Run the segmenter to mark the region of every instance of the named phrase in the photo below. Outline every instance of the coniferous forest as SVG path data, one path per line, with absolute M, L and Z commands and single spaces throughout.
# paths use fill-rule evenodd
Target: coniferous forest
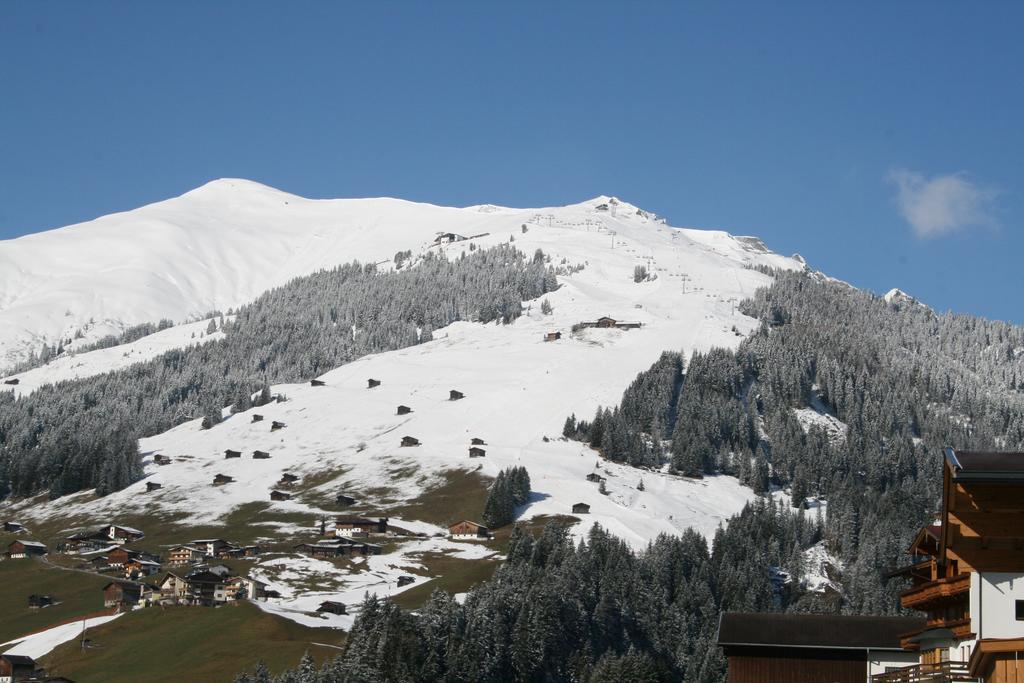
M 539 249 L 530 259 L 508 245 L 473 252 L 453 261 L 430 253 L 413 265 L 394 271 L 378 270 L 375 266 L 353 263 L 303 277 L 266 293 L 219 324 L 226 337 L 215 342 L 169 352 L 153 360 L 99 376 L 49 385 L 16 400 L 9 392 L 0 393 L 0 498 L 10 494 L 24 496 L 46 491 L 55 497 L 91 487 L 101 495 L 122 488 L 141 477 L 137 440 L 201 416 L 205 427 L 214 427 L 227 405 L 243 411 L 256 401 L 269 399 L 269 384 L 306 380 L 364 355 L 430 341 L 433 330 L 459 320 L 506 323 L 520 316 L 523 300 L 535 298 L 558 287 L 555 272 Z
M 584 542 L 573 543 L 563 528 L 552 523 L 536 539 L 516 529 L 505 562 L 491 580 L 474 588 L 462 604 L 440 591 L 416 614 L 368 597 L 342 654 L 319 670 L 308 658 L 297 668 L 273 678 L 264 668 L 238 677 L 239 683 L 320 683 L 386 681 L 724 681 L 724 662 L 714 641 L 719 614 L 725 610 L 835 611 L 882 614 L 898 612 L 899 583 L 884 576 L 900 562 L 914 532 L 932 519 L 940 499 L 942 447 L 1002 450 L 1024 449 L 1024 328 L 964 315 L 938 314 L 912 301 L 890 302 L 814 274 L 778 272 L 774 284 L 757 292 L 741 309 L 762 324 L 736 351 L 716 349 L 688 357 L 669 351 L 626 390 L 619 406 L 599 409 L 591 419 L 566 418 L 564 437 L 585 441 L 607 458 L 642 468 L 667 464 L 680 476 L 733 474 L 760 493 L 789 489 L 793 507 L 765 494 L 718 530 L 710 544 L 696 532 L 660 537 L 640 553 L 596 527 Z M 836 560 L 837 592 L 823 595 L 801 589 L 805 551 L 820 542 Z M 847 426 L 838 433 L 826 429 L 822 420 L 800 421 L 807 408 L 817 415 L 829 414 Z M 800 504 L 807 497 L 826 503 L 823 517 Z

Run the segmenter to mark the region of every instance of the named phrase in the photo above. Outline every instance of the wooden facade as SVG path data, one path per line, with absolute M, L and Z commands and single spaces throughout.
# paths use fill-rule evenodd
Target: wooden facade
M 872 671 L 872 663 L 876 670 L 913 660 L 913 655 L 903 652 L 900 646 L 900 634 L 923 624 L 921 618 L 779 613 L 725 613 L 720 617 L 718 642 L 727 660 L 727 683 L 865 683 Z
M 452 538 L 457 539 L 486 539 L 490 537 L 490 533 L 488 528 L 478 523 L 467 520 L 463 520 L 449 526 L 449 533 Z
M 474 446 L 469 448 L 469 458 L 480 457 L 485 457 L 486 453 L 485 449 L 478 447 Z

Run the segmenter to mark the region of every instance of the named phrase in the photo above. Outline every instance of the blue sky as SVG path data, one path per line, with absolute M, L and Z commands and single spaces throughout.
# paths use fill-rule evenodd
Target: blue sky
M 572 203 L 600 194 L 614 194 L 682 225 L 758 235 L 781 253 L 801 252 L 815 268 L 880 293 L 898 285 L 934 307 L 1022 322 L 1024 182 L 1024 41 L 1019 40 L 1024 4 L 1007 2 L 797 3 L 497 3 L 17 2 L 0 3 L 0 239 L 40 231 L 174 196 L 219 176 L 245 177 L 310 197 L 391 196 L 454 205 L 485 203 L 531 206 Z

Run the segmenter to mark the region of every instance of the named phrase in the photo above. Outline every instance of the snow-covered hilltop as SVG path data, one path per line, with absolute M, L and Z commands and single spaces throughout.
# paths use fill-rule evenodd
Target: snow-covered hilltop
M 440 232 L 465 237 L 484 234 L 518 235 L 522 223 L 537 228 L 557 228 L 564 236 L 603 235 L 603 240 L 586 241 L 575 257 L 586 261 L 588 249 L 611 249 L 610 231 L 615 231 L 638 263 L 670 245 L 691 245 L 698 252 L 727 259 L 735 269 L 748 262 L 798 267 L 802 264 L 770 254 L 758 240 L 732 237 L 724 233 L 669 229 L 652 214 L 606 196 L 571 206 L 542 209 L 511 209 L 489 205 L 453 209 L 392 199 L 309 200 L 246 180 L 226 179 L 212 182 L 179 197 L 80 224 L 0 242 L 0 368 L 14 364 L 45 343 L 54 344 L 84 334 L 83 342 L 121 331 L 131 325 L 167 318 L 180 322 L 202 318 L 207 312 L 237 306 L 292 278 L 349 261 L 384 262 L 403 249 L 419 253 L 431 247 Z
M 196 418 L 140 441 L 146 478 L 100 499 L 88 490 L 46 502 L 40 498 L 0 502 L 0 510 L 25 522 L 63 528 L 119 517 L 171 521 L 184 539 L 190 527 L 217 528 L 237 510 L 265 505 L 255 532 L 269 542 L 308 537 L 315 521 L 336 514 L 338 493 L 356 497 L 355 514 L 386 515 L 402 528 L 433 533 L 454 521 L 452 510 L 421 507 L 430 495 L 457 477 L 493 477 L 509 466 L 526 466 L 532 481 L 530 502 L 518 511 L 520 518 L 570 515 L 577 502 L 590 506 L 573 530 L 580 535 L 597 522 L 635 547 L 692 526 L 708 536 L 755 495 L 731 476 L 714 476 L 699 480 L 604 461 L 584 444 L 559 438 L 568 414 L 589 418 L 597 407 L 617 404 L 625 387 L 666 350 L 692 351 L 735 346 L 758 323 L 737 311 L 740 301 L 771 280 L 758 266 L 804 269 L 803 260 L 775 255 L 760 240 L 721 232 L 671 228 L 651 213 L 609 196 L 555 209 L 512 209 L 488 205 L 457 209 L 390 199 L 309 201 L 246 181 L 223 180 L 168 201 L 76 226 L 1 244 L 0 348 L 10 361 L 32 344 L 70 336 L 92 319 L 107 322 L 89 327 L 90 336 L 164 318 L 180 320 L 244 303 L 297 276 L 357 259 L 384 268 L 413 268 L 423 254 L 442 252 L 450 259 L 509 242 L 532 258 L 538 248 L 558 272 L 558 290 L 524 304 L 526 313 L 508 325 L 461 321 L 433 331 L 433 341 L 370 355 L 320 375 L 324 386 L 295 383 L 271 388 L 289 399 L 230 415 L 209 430 Z M 45 384 L 121 369 L 176 348 L 221 339 L 216 321 L 202 320 L 172 327 L 120 346 L 66 354 L 39 368 L 2 378 L 0 389 L 30 395 Z M 278 576 L 278 557 L 256 567 L 285 597 L 266 607 L 302 621 L 317 597 L 394 591 L 394 572 L 428 572 L 417 558 L 427 551 L 465 556 L 460 545 L 437 539 L 405 543 L 368 575 L 339 569 L 326 593 L 308 593 Z M 270 501 L 270 494 L 286 472 L 298 478 L 287 500 Z M 470 459 L 468 448 L 474 438 L 483 440 L 486 456 Z M 623 326 L 592 326 L 603 317 L 630 324 Z M 417 447 L 400 447 L 404 435 L 420 440 Z M 215 474 L 232 478 L 225 486 L 212 486 Z M 450 390 L 460 390 L 466 398 L 449 401 Z M 288 567 L 303 561 L 289 555 Z M 226 459 L 228 449 L 244 455 Z M 368 390 L 370 377 L 382 383 Z
M 83 492 L 32 509 L 31 516 L 95 516 L 161 510 L 197 524 L 213 524 L 241 504 L 265 500 L 284 470 L 320 483 L 273 507 L 284 513 L 325 514 L 319 504 L 340 492 L 376 490 L 393 507 L 442 484 L 445 472 L 478 469 L 487 477 L 510 465 L 527 465 L 536 495 L 524 515 L 567 514 L 576 501 L 591 504 L 591 519 L 640 546 L 659 534 L 694 526 L 708 534 L 753 495 L 728 476 L 696 482 L 653 472 L 644 474 L 644 491 L 637 490 L 641 472 L 610 463 L 602 465 L 609 496 L 600 496 L 587 478 L 597 457 L 581 444 L 554 440 L 570 412 L 588 418 L 599 405 L 616 405 L 628 383 L 666 350 L 691 351 L 738 344 L 756 322 L 738 313 L 736 304 L 770 279 L 752 266 L 804 268 L 803 261 L 774 255 L 758 239 L 719 232 L 670 228 L 651 213 L 607 196 L 560 208 L 513 209 L 491 206 L 452 209 L 388 199 L 309 201 L 244 181 L 218 181 L 174 200 L 37 237 L 53 253 L 49 267 L 58 270 L 71 249 L 97 255 L 93 263 L 74 262 L 66 277 L 81 282 L 82 295 L 68 304 L 79 318 L 106 316 L 127 323 L 193 314 L 208 308 L 232 306 L 298 274 L 356 259 L 392 267 L 394 253 L 444 251 L 451 259 L 472 250 L 511 242 L 528 255 L 540 248 L 562 272 L 559 290 L 545 296 L 553 311 L 545 315 L 540 301 L 527 302 L 528 312 L 509 326 L 459 322 L 434 332 L 434 342 L 366 357 L 322 376 L 327 386 L 289 385 L 273 387 L 290 400 L 260 409 L 267 421 L 253 424 L 244 412 L 207 431 L 193 421 L 142 441 L 147 476 L 163 488 L 141 497 L 146 480 L 98 500 Z M 186 345 L 203 339 L 172 328 L 129 345 L 85 353 L 21 374 L 15 391 L 30 392 L 42 383 L 101 372 L 159 353 L 157 338 Z M 5 297 L 20 302 L 0 315 L 34 312 L 42 324 L 64 325 L 63 312 L 47 309 L 45 291 Z M 572 328 L 604 316 L 641 325 L 638 329 Z M 269 460 L 223 459 L 226 450 L 271 452 Z M 487 441 L 487 457 L 469 461 L 467 449 L 471 436 Z M 118 243 L 119 261 L 139 267 L 112 268 L 106 243 Z M 216 472 L 236 479 L 227 487 L 210 486 Z M 398 448 L 404 434 L 420 439 L 420 448 Z M 123 237 L 134 228 L 153 236 L 132 241 Z M 280 420 L 288 427 L 272 434 L 263 425 Z M 451 388 L 466 393 L 464 401 L 448 402 Z M 155 455 L 172 457 L 174 465 L 157 466 Z M 384 384 L 371 392 L 365 387 L 371 376 Z M 136 296 L 122 300 L 118 292 L 135 287 Z M 36 260 L 40 287 L 44 287 L 42 260 Z M 396 415 L 397 405 L 411 406 L 412 414 Z M 11 242 L 19 249 L 34 245 L 30 239 Z M 543 340 L 551 332 L 562 333 L 557 341 Z

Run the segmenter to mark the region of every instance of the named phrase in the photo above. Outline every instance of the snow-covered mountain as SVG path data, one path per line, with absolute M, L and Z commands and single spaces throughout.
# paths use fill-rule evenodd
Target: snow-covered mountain
M 771 279 L 753 266 L 803 269 L 804 261 L 774 254 L 759 240 L 720 232 L 672 228 L 641 208 L 604 196 L 563 208 L 517 209 L 489 206 L 446 208 L 392 199 L 309 201 L 246 181 L 223 179 L 171 200 L 91 222 L 0 244 L 1 349 L 12 359 L 28 344 L 66 334 L 94 317 L 112 328 L 167 317 L 178 320 L 238 305 L 297 275 L 356 259 L 391 267 L 395 252 L 443 251 L 450 256 L 511 241 L 528 255 L 541 248 L 554 264 L 581 268 L 559 277 L 560 289 L 546 296 L 553 312 L 544 315 L 540 301 L 527 302 L 528 312 L 510 325 L 459 322 L 435 332 L 431 342 L 363 358 L 321 376 L 327 386 L 283 385 L 272 388 L 289 400 L 234 415 L 207 431 L 194 420 L 142 441 L 147 479 L 101 499 L 85 492 L 54 500 L 7 504 L 11 513 L 29 521 L 151 515 L 195 525 L 213 525 L 243 504 L 268 501 L 269 492 L 285 470 L 302 478 L 292 500 L 274 502 L 265 514 L 267 536 L 297 529 L 280 520 L 326 516 L 337 492 L 355 493 L 365 509 L 388 513 L 443 485 L 450 472 L 475 471 L 490 477 L 509 465 L 526 465 L 534 494 L 522 517 L 569 514 L 574 503 L 587 502 L 592 510 L 576 534 L 597 522 L 639 548 L 661 532 L 673 533 L 692 526 L 708 535 L 754 495 L 729 476 L 692 480 L 606 462 L 600 464 L 609 495 L 602 496 L 587 478 L 598 457 L 581 443 L 559 440 L 563 421 L 570 413 L 589 418 L 598 405 L 616 405 L 629 382 L 667 350 L 691 351 L 738 344 L 757 322 L 738 313 L 736 304 Z M 168 329 L 123 347 L 83 353 L 19 375 L 14 391 L 30 392 L 43 383 L 100 372 L 156 355 L 170 346 L 204 342 L 205 322 Z M 585 329 L 570 333 L 574 324 L 603 316 L 643 324 L 639 329 Z M 486 440 L 486 457 L 469 460 L 467 447 L 474 436 Z M 295 594 L 295 604 L 277 603 L 276 610 L 301 612 L 311 596 Z M 433 532 L 437 527 L 414 518 L 400 520 L 405 529 Z M 370 588 L 341 577 L 332 592 Z M 402 554 L 380 560 L 389 567 L 408 566 Z M 218 472 L 236 479 L 225 487 L 210 486 Z M 399 448 L 405 434 L 421 440 L 419 448 Z M 248 455 L 259 448 L 272 458 L 254 461 Z M 225 449 L 241 451 L 246 457 L 224 460 Z M 464 400 L 448 401 L 451 388 L 465 393 Z M 163 487 L 142 496 L 147 480 Z M 156 455 L 171 456 L 171 465 L 156 465 Z M 396 415 L 399 404 L 413 408 L 412 414 Z M 543 339 L 553 331 L 563 332 L 556 342 Z M 252 411 L 265 415 L 262 423 L 250 420 Z M 650 274 L 637 282 L 637 265 Z M 288 425 L 271 433 L 272 420 Z M 368 391 L 371 376 L 383 384 Z
M 0 370 L 46 344 L 74 338 L 80 330 L 88 340 L 119 332 L 131 325 L 168 318 L 180 323 L 245 303 L 267 289 L 304 274 L 349 261 L 380 262 L 390 260 L 397 250 L 425 251 L 442 231 L 468 236 L 484 233 L 511 233 L 525 223 L 540 226 L 574 226 L 575 233 L 643 226 L 651 236 L 671 233 L 649 214 L 624 203 L 612 204 L 606 196 L 572 206 L 549 209 L 510 209 L 488 205 L 454 209 L 393 199 L 309 200 L 246 180 L 216 180 L 179 197 L 80 224 L 0 242 Z M 732 257 L 737 264 L 773 258 L 758 240 L 731 237 L 723 233 L 672 232 L 708 250 Z M 638 244 L 637 258 L 654 255 Z

